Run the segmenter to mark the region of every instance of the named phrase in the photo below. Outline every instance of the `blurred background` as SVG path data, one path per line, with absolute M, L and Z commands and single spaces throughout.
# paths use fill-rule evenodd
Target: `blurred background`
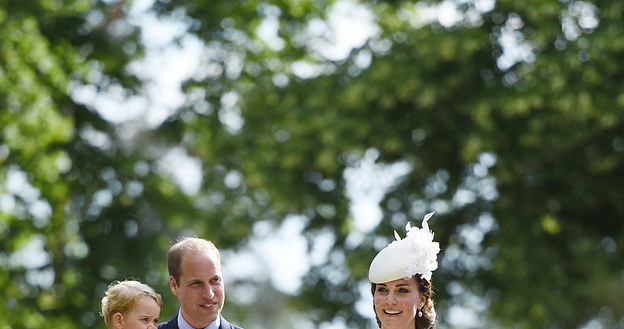
M 407 221 L 419 227 L 426 212 L 437 212 L 429 223 L 442 248 L 433 281 L 439 328 L 624 328 L 624 21 L 624 2 L 616 0 L 446 0 L 442 1 L 348 0 L 161 0 L 0 0 L 0 328 L 106 328 L 99 314 L 99 302 L 109 282 L 133 277 L 153 286 L 165 298 L 162 321 L 175 315 L 179 303 L 169 290 L 165 255 L 173 238 L 194 235 L 212 240 L 222 251 L 226 289 L 224 317 L 249 329 L 310 329 L 375 328 L 367 271 L 373 256 L 393 239 L 393 230 L 404 236 Z

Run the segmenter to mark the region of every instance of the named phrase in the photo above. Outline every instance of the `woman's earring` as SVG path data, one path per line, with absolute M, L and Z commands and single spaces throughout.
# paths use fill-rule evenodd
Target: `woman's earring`
M 421 310 L 419 308 L 417 315 L 419 316 L 417 317 L 422 317 L 422 315 L 423 315 Z

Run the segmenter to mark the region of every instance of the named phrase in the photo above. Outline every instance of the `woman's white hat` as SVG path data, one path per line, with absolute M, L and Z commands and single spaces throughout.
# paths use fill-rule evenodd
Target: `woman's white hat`
M 437 255 L 440 251 L 439 243 L 433 241 L 433 233 L 429 228 L 427 221 L 435 212 L 431 212 L 424 217 L 421 229 L 415 227 L 411 227 L 408 221 L 406 228 L 407 233 L 405 239 L 401 239 L 395 230 L 396 241 L 391 242 L 388 246 L 379 252 L 373 260 L 369 269 L 369 280 L 373 283 L 385 283 L 403 278 L 408 279 L 416 274 L 420 274 L 423 279 L 431 280 L 432 273 L 438 266 L 437 259 Z

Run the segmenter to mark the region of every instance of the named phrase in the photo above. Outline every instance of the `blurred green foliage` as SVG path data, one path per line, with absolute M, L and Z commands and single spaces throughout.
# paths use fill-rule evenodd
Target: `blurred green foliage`
M 509 328 L 577 328 L 597 318 L 607 327 L 621 327 L 624 310 L 624 263 L 621 247 L 624 243 L 624 126 L 623 3 L 616 1 L 497 0 L 491 10 L 480 11 L 479 2 L 458 2 L 462 19 L 452 24 L 424 20 L 425 8 L 438 2 L 361 1 L 373 13 L 380 31 L 344 59 L 327 59 L 318 48 L 319 39 L 309 27 L 327 20 L 334 1 L 155 1 L 153 8 L 161 17 L 183 17 L 189 31 L 211 48 L 211 73 L 198 74 L 183 85 L 190 99 L 160 126 L 142 130 L 128 138 L 123 132 L 129 127 L 105 121 L 91 108 L 69 97 L 75 85 L 122 86 L 130 94 L 143 92 L 143 82 L 125 68 L 144 54 L 138 27 L 128 20 L 130 1 L 0 1 L 0 312 L 0 328 L 104 328 L 97 305 L 109 281 L 135 277 L 153 286 L 165 297 L 164 320 L 176 312 L 177 302 L 168 291 L 165 254 L 171 239 L 190 232 L 213 240 L 223 250 L 241 250 L 253 237 L 252 229 L 259 221 L 277 225 L 291 213 L 307 217 L 305 233 L 311 246 L 317 237 L 328 232 L 336 239 L 328 260 L 311 268 L 297 296 L 284 295 L 269 285 L 255 285 L 255 281 L 231 283 L 231 288 L 250 289 L 253 301 L 228 300 L 225 315 L 248 328 L 293 327 L 299 315 L 318 324 L 340 318 L 352 328 L 372 325 L 354 309 L 369 263 L 381 244 L 409 220 L 417 221 L 429 210 L 439 211 L 430 223 L 443 250 L 434 280 L 440 327 L 452 324 L 448 311 L 457 306 L 479 309 L 476 301 L 486 304 L 482 326 Z M 375 154 L 377 164 L 404 162 L 412 169 L 382 200 L 384 219 L 373 232 L 356 233 L 344 173 L 366 154 Z M 158 165 L 164 150 L 179 146 L 202 162 L 202 187 L 196 195 L 186 195 Z M 281 46 L 272 47 L 255 32 L 269 18 L 277 19 Z M 505 47 L 505 37 L 531 49 L 530 54 L 507 63 L 501 60 L 514 51 Z M 296 75 L 293 64 L 305 62 L 316 71 L 310 78 Z M 223 118 L 232 111 L 244 122 L 240 129 L 229 127 Z M 235 173 L 244 178 L 239 185 L 226 184 L 226 176 Z M 103 144 L 89 140 L 92 135 L 103 136 Z

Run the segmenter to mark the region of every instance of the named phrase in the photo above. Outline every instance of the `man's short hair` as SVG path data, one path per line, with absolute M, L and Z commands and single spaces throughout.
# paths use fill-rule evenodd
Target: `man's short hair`
M 184 237 L 173 244 L 169 250 L 168 255 L 168 269 L 169 275 L 173 277 L 176 283 L 179 284 L 180 276 L 182 275 L 181 270 L 181 265 L 183 257 L 188 254 L 196 254 L 207 253 L 215 255 L 221 264 L 221 259 L 219 251 L 211 241 L 194 237 Z

